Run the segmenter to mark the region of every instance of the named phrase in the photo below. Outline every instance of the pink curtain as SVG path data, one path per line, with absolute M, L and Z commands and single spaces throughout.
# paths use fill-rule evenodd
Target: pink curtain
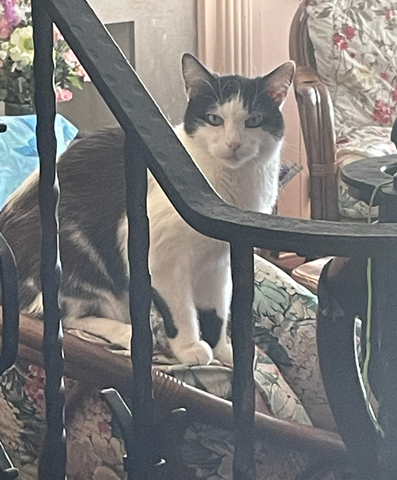
M 198 46 L 199 58 L 212 70 L 222 73 L 237 73 L 249 76 L 253 74 L 253 45 L 252 41 L 253 23 L 253 0 L 198 0 Z

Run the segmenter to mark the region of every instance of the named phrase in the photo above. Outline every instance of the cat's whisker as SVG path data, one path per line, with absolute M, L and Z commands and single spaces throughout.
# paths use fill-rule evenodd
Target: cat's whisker
M 253 106 L 256 105 L 257 100 L 258 96 L 258 82 L 255 82 L 255 93 L 252 103 Z
M 218 83 L 219 95 L 219 102 L 222 103 L 223 103 L 222 93 L 221 82 L 221 78 L 219 75 L 218 79 Z
M 203 79 L 203 82 L 209 86 L 214 93 L 218 101 L 220 101 L 220 98 L 217 91 L 215 89 L 210 81 L 206 79 Z
M 229 79 L 221 88 L 221 97 L 223 97 L 223 93 L 228 86 L 233 82 L 233 79 Z M 235 93 L 235 94 L 237 98 L 239 91 L 238 93 L 238 89 Z

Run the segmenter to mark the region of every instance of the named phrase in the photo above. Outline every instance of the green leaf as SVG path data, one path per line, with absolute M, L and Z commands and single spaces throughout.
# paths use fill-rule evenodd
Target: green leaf
M 70 76 L 69 77 L 68 75 L 67 80 L 72 86 L 81 90 L 83 89 L 82 83 L 80 79 L 80 77 Z
M 325 18 L 329 17 L 332 11 L 332 7 L 329 7 L 325 9 L 318 15 L 318 18 Z
M 360 13 L 362 17 L 366 20 L 370 22 L 372 22 L 373 18 L 372 17 L 367 11 L 363 9 Z

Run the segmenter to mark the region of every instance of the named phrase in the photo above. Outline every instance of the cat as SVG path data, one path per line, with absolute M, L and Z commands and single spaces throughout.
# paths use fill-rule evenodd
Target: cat
M 76 142 L 59 158 L 58 169 L 61 192 L 59 211 L 60 223 L 60 245 L 63 270 L 60 300 L 63 321 L 66 328 L 77 328 L 105 338 L 129 350 L 131 331 L 129 320 L 127 248 L 127 224 L 125 208 L 124 151 L 124 132 L 118 127 L 108 127 Z M 284 124 L 281 108 L 294 75 L 295 65 L 288 61 L 266 76 L 251 79 L 236 75 L 219 76 L 210 72 L 190 53 L 182 57 L 182 70 L 188 101 L 183 123 L 175 128 L 175 132 L 215 190 L 225 201 L 240 208 L 271 214 L 277 198 L 281 148 L 284 134 Z M 172 352 L 181 363 L 206 365 L 215 359 L 232 364 L 232 350 L 226 327 L 231 302 L 231 282 L 228 244 L 202 235 L 186 224 L 172 206 L 155 180 L 149 174 L 148 197 L 148 214 L 150 221 L 150 248 L 149 261 L 153 291 L 153 304 L 163 316 L 165 329 Z M 40 232 L 38 198 L 38 173 L 34 173 L 14 193 L 0 215 L 0 229 L 14 251 L 18 268 L 21 312 L 41 318 L 43 311 L 40 278 Z

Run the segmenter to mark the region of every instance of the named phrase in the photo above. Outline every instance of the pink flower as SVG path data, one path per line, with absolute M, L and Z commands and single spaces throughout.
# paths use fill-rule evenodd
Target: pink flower
M 79 62 L 73 51 L 70 49 L 65 52 L 62 55 L 66 62 L 73 68 L 75 68 L 78 64 L 79 66 Z
M 347 40 L 352 40 L 356 34 L 356 29 L 353 27 L 349 25 L 345 25 L 342 30 Z
M 55 43 L 61 40 L 64 40 L 64 38 L 60 32 L 57 26 L 54 23 L 53 30 L 53 39 L 54 43 Z
M 77 67 L 77 73 L 81 78 L 82 76 L 83 82 L 91 82 L 91 80 L 89 76 L 85 70 L 82 65 L 79 65 L 78 69 Z
M 385 80 L 389 80 L 389 76 L 390 77 L 388 73 L 386 72 L 381 72 L 380 75 L 381 78 Z
M 381 124 L 386 124 L 391 122 L 391 111 L 389 107 L 381 100 L 377 99 L 375 102 L 375 105 L 372 116 L 373 120 L 374 120 Z
M 389 8 L 388 7 L 385 11 L 385 16 L 387 20 L 389 20 L 393 17 L 396 16 L 396 10 Z
M 55 90 L 56 96 L 56 101 L 59 102 L 65 102 L 69 101 L 73 98 L 73 94 L 70 90 L 64 89 L 59 86 L 57 86 Z
M 5 18 L 8 25 L 11 30 L 19 24 L 21 20 L 19 13 L 18 13 L 12 0 L 0 0 L 0 4 L 3 6 L 4 12 L 4 18 Z
M 87 73 L 82 66 L 74 53 L 70 48 L 69 50 L 62 54 L 65 60 L 71 68 L 75 69 L 77 74 L 81 77 L 82 77 L 84 82 L 90 82 L 91 80 Z
M 340 50 L 347 50 L 348 46 L 349 46 L 344 36 L 339 33 L 340 32 L 335 32 L 333 36 L 333 42 L 334 46 L 338 46 Z
M 4 17 L 0 19 L 0 39 L 6 39 L 10 36 L 11 32 L 9 25 L 5 18 Z
M 335 32 L 333 36 L 333 44 L 336 46 L 338 46 L 343 39 L 344 41 L 344 37 L 338 32 Z

